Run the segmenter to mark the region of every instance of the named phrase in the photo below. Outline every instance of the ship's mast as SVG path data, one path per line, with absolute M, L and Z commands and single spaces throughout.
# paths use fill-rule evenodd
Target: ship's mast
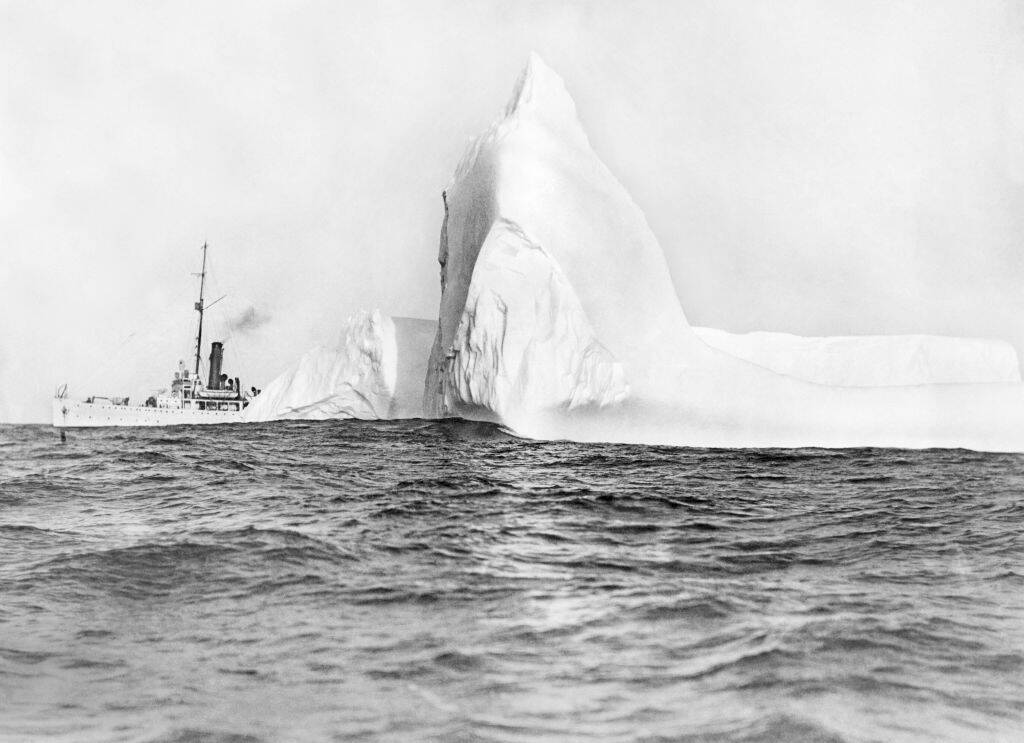
M 203 252 L 202 269 L 199 274 L 192 274 L 200 277 L 200 287 L 199 300 L 195 303 L 194 308 L 198 312 L 199 317 L 196 344 L 195 361 L 195 378 L 199 379 L 199 371 L 201 355 L 202 328 L 203 324 L 204 302 L 204 289 L 206 270 L 205 272 L 207 248 L 205 241 L 202 247 Z

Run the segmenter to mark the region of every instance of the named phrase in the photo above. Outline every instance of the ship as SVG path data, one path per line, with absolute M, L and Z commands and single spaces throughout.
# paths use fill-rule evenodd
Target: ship
M 149 397 L 141 404 L 132 404 L 129 397 L 90 396 L 84 400 L 69 399 L 67 384 L 58 387 L 53 400 L 53 425 L 61 429 L 76 427 L 195 425 L 241 422 L 245 406 L 261 391 L 254 387 L 244 390 L 238 377 L 231 378 L 223 369 L 224 341 L 213 341 L 210 345 L 207 382 L 203 383 L 200 372 L 204 311 L 214 304 L 204 305 L 204 293 L 207 271 L 207 243 L 202 246 L 202 266 L 199 274 L 199 298 L 194 307 L 198 314 L 198 326 L 196 335 L 194 369 L 189 370 L 181 360 L 169 387 Z

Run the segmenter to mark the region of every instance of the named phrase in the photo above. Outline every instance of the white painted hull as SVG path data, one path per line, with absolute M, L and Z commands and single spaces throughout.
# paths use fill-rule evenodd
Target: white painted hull
M 242 422 L 242 411 L 200 410 L 196 409 L 114 405 L 105 401 L 92 403 L 56 398 L 53 401 L 53 426 L 59 427 L 150 426 L 195 425 Z

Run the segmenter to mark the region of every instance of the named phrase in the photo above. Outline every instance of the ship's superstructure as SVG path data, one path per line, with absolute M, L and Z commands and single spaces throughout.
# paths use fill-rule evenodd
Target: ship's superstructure
M 53 425 L 59 427 L 135 426 L 153 426 L 224 423 L 241 421 L 243 410 L 259 391 L 254 387 L 244 391 L 238 376 L 233 378 L 223 371 L 223 341 L 211 342 L 207 383 L 203 384 L 200 374 L 201 349 L 203 329 L 204 298 L 207 244 L 203 244 L 203 267 L 200 273 L 200 296 L 194 306 L 199 316 L 196 338 L 195 364 L 192 373 L 181 360 L 169 389 L 151 396 L 141 405 L 132 405 L 128 398 L 94 396 L 82 401 L 68 399 L 66 384 L 59 389 L 53 401 Z

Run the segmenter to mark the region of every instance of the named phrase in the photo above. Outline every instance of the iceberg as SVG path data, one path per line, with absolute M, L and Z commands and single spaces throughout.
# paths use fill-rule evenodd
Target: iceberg
M 923 335 L 805 337 L 785 333 L 758 331 L 742 334 L 735 334 L 713 328 L 695 327 L 694 331 L 707 345 L 781 374 L 820 384 L 854 387 L 895 386 L 962 383 L 1021 382 L 1020 365 L 1016 351 L 1011 344 L 997 339 L 965 338 Z
M 428 355 L 436 328 L 436 322 L 389 316 L 375 310 L 358 312 L 349 319 L 343 328 L 339 344 L 333 347 L 319 346 L 306 353 L 294 365 L 272 381 L 243 411 L 243 421 L 254 422 L 286 419 L 320 420 L 336 418 L 379 419 L 418 418 L 423 416 L 423 383 Z
M 427 367 L 423 406 L 427 415 L 498 421 L 520 435 L 539 438 L 702 446 L 954 447 L 1024 452 L 1024 392 L 1013 352 L 997 342 L 913 341 L 895 336 L 870 349 L 871 340 L 807 339 L 804 349 L 795 337 L 746 338 L 693 330 L 675 292 L 663 252 L 638 206 L 592 150 L 563 81 L 533 54 L 502 116 L 470 146 L 443 197 L 445 212 L 440 241 L 441 297 L 437 327 Z

